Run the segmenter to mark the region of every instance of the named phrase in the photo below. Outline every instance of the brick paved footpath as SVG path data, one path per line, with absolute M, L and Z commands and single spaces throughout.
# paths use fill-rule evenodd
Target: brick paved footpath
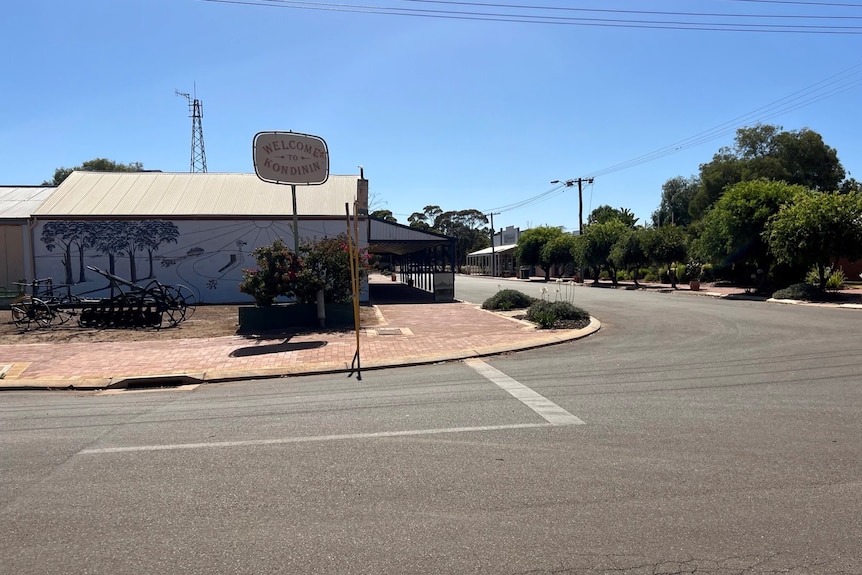
M 43 387 L 99 388 L 117 384 L 122 379 L 183 374 L 206 381 L 350 370 L 357 346 L 356 331 L 310 333 L 274 340 L 251 339 L 240 336 L 162 341 L 0 345 L 0 369 L 5 370 L 5 378 L 0 380 L 0 388 Z M 380 304 L 376 306 L 383 318 L 383 324 L 361 329 L 358 338 L 361 365 L 364 369 L 461 359 L 557 343 L 583 336 L 598 329 L 598 323 L 585 330 L 538 330 L 533 325 L 480 309 L 475 304 L 455 303 L 410 303 Z
M 124 379 L 185 375 L 196 380 L 207 381 L 344 371 L 350 370 L 357 347 L 357 334 L 352 331 L 322 333 L 309 333 L 271 340 L 234 336 L 200 339 L 131 342 L 0 345 L 0 389 L 60 387 L 65 388 L 100 388 L 113 385 L 122 386 Z M 586 336 L 600 328 L 598 320 L 583 330 L 538 330 L 534 325 L 480 309 L 477 305 L 466 303 L 427 303 L 428 295 L 413 298 L 424 299 L 426 303 L 379 303 L 375 306 L 382 315 L 382 324 L 361 329 L 358 338 L 360 363 L 363 369 L 437 362 L 489 355 L 558 343 Z M 702 295 L 724 296 L 741 293 L 739 289 L 721 290 L 711 289 Z M 375 277 L 373 283 L 384 282 L 385 278 Z

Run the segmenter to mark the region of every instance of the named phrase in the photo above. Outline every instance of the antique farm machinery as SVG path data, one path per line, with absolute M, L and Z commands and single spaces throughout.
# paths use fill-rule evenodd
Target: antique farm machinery
M 110 284 L 106 287 L 76 295 L 71 293 L 70 285 L 55 286 L 51 278 L 39 279 L 23 284 L 19 284 L 30 288 L 30 293 L 22 296 L 11 304 L 12 317 L 15 324 L 24 329 L 36 327 L 49 327 L 53 324 L 63 324 L 75 316 L 81 327 L 108 328 L 155 328 L 174 327 L 192 316 L 195 308 L 193 292 L 184 285 L 168 286 L 154 280 L 142 286 L 95 267 L 87 266 L 90 270 L 103 276 Z M 106 297 L 88 297 L 92 294 L 107 290 L 110 294 Z

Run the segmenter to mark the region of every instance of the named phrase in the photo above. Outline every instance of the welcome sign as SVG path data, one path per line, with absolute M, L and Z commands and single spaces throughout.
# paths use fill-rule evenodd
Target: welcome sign
M 313 185 L 326 183 L 329 173 L 329 156 L 326 142 L 317 136 L 292 132 L 266 131 L 255 134 L 253 142 L 253 158 L 256 175 L 263 181 L 280 184 Z

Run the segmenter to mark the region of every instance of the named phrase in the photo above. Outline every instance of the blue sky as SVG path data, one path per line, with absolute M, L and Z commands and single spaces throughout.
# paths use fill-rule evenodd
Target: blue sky
M 0 27 L 3 60 L 0 96 L 0 185 L 38 184 L 51 178 L 56 167 L 72 167 L 97 156 L 165 171 L 187 172 L 190 164 L 191 128 L 187 101 L 174 91 L 194 93 L 203 103 L 203 131 L 209 172 L 253 172 L 251 143 L 258 130 L 291 130 L 321 136 L 329 146 L 332 174 L 356 174 L 361 164 L 369 181 L 374 208 L 391 210 L 402 223 L 426 205 L 497 212 L 495 227 L 553 225 L 577 230 L 577 187 L 556 189 L 549 181 L 594 176 L 594 184 L 584 187 L 584 214 L 603 204 L 631 209 L 644 221 L 659 204 L 661 186 L 669 177 L 693 175 L 721 146 L 732 145 L 735 128 L 761 121 L 793 130 L 807 127 L 820 133 L 855 178 L 862 181 L 862 3 L 783 2 L 768 0 L 568 0 L 453 2 L 405 0 L 342 0 L 338 3 L 288 0 L 31 0 L 6 3 Z M 700 28 L 791 25 L 827 27 L 817 34 L 691 30 L 692 21 Z M 368 13 L 426 9 L 422 17 Z M 633 21 L 672 22 L 661 29 Z M 563 18 L 591 18 L 592 26 Z

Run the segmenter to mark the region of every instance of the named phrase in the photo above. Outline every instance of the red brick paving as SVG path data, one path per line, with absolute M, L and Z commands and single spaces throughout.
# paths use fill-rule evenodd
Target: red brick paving
M 245 377 L 289 375 L 350 369 L 356 350 L 356 333 L 351 331 L 301 334 L 286 339 L 268 340 L 247 339 L 241 336 L 165 341 L 0 345 L 0 372 L 5 371 L 0 387 L 104 387 L 124 378 L 185 374 L 207 381 Z M 486 355 L 556 343 L 591 333 L 598 327 L 598 323 L 585 330 L 539 330 L 532 325 L 483 310 L 472 304 L 456 303 L 421 303 L 377 304 L 385 322 L 378 326 L 361 329 L 359 336 L 360 363 L 363 368 L 423 363 Z
M 146 376 L 188 374 L 208 380 L 248 376 L 270 376 L 349 369 L 356 350 L 356 333 L 351 332 L 311 333 L 275 340 L 252 340 L 240 336 L 166 341 L 0 345 L 0 364 L 11 365 L 0 387 L 19 387 L 29 385 L 63 385 L 100 387 L 122 378 Z M 573 330 L 538 330 L 532 326 L 480 309 L 474 304 L 455 303 L 377 305 L 385 321 L 384 325 L 361 329 L 359 337 L 360 362 L 363 368 L 455 359 L 553 343 L 574 336 Z

